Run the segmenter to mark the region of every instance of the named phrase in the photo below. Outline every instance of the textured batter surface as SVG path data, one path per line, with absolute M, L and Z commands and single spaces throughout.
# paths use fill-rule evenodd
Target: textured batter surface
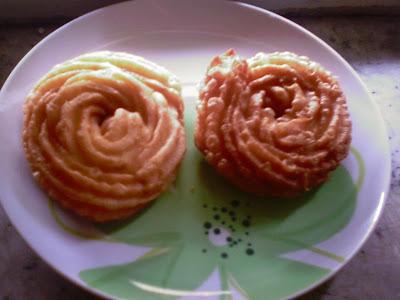
M 286 52 L 266 54 L 260 53 L 246 60 L 241 58 L 231 49 L 223 54 L 214 58 L 209 66 L 201 88 L 195 139 L 197 147 L 203 152 L 207 161 L 216 168 L 218 172 L 246 191 L 260 195 L 291 196 L 310 189 L 326 181 L 329 175 L 348 154 L 351 138 L 351 124 L 345 98 L 335 78 L 319 65 L 305 57 Z
M 139 210 L 165 190 L 174 177 L 185 150 L 185 137 L 183 125 L 183 104 L 180 94 L 180 86 L 176 77 L 163 68 L 142 58 L 125 53 L 105 52 L 95 52 L 78 57 L 56 66 L 46 75 L 39 82 L 28 96 L 24 106 L 24 122 L 23 139 L 25 152 L 35 178 L 42 188 L 46 190 L 50 196 L 79 214 L 97 221 L 104 221 L 126 217 Z

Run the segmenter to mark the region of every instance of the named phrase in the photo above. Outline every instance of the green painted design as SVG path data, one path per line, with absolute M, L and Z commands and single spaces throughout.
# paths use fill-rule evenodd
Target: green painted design
M 137 261 L 139 260 L 148 259 L 156 256 L 161 255 L 169 251 L 171 249 L 169 248 L 153 248 L 153 249 L 149 251 L 137 259 Z
M 84 239 L 99 240 L 103 240 L 104 236 L 102 235 L 98 235 L 90 233 L 80 230 L 76 229 L 72 226 L 68 226 L 61 218 L 59 214 L 57 213 L 54 201 L 50 199 L 49 198 L 48 205 L 51 213 L 57 224 L 64 230 L 74 236 L 77 237 Z
M 357 161 L 358 165 L 358 169 L 359 173 L 358 178 L 356 182 L 357 190 L 359 191 L 361 188 L 364 181 L 366 169 L 365 171 L 365 164 L 361 154 L 356 148 L 352 147 L 351 148 L 351 152 L 355 157 Z
M 220 264 L 219 267 L 219 272 L 221 287 L 219 288 L 223 291 L 229 291 L 228 278 L 228 274 L 223 264 Z M 220 295 L 219 300 L 232 300 L 232 295 L 230 294 L 223 294 L 225 295 Z
M 229 274 L 229 284 L 235 288 L 244 299 L 249 299 L 249 295 L 246 292 L 239 284 L 231 274 Z
M 102 231 L 98 230 L 90 225 L 90 230 L 84 230 L 81 228 L 77 229 L 77 228 L 64 222 L 57 210 L 55 202 L 53 200 L 49 199 L 48 203 L 49 209 L 54 219 L 59 226 L 64 230 L 70 234 L 76 237 L 87 240 L 87 239 L 92 240 L 97 240 L 113 242 L 118 242 L 110 236 L 105 235 Z
M 194 111 L 193 106 L 186 111 L 186 124 L 188 140 L 188 148 L 175 185 L 139 215 L 128 220 L 95 226 L 110 240 L 133 245 L 151 247 L 150 251 L 138 259 L 126 264 L 107 266 L 80 271 L 80 278 L 89 285 L 112 296 L 127 299 L 174 299 L 183 295 L 192 296 L 200 291 L 195 291 L 215 270 L 219 271 L 221 286 L 215 291 L 200 292 L 195 296 L 208 295 L 218 296 L 220 300 L 232 299 L 230 289 L 233 288 L 248 299 L 276 299 L 285 298 L 317 281 L 330 272 L 327 269 L 282 257 L 289 252 L 306 249 L 341 263 L 344 258 L 314 246 L 340 231 L 350 220 L 356 205 L 357 188 L 347 170 L 341 166 L 332 173 L 330 180 L 320 187 L 294 199 L 284 200 L 251 196 L 235 188 L 218 175 L 206 164 L 192 142 Z M 65 230 L 72 231 L 61 224 Z M 356 182 L 362 184 L 362 178 Z
M 308 248 L 309 250 L 322 256 L 324 256 L 336 261 L 340 263 L 341 263 L 345 262 L 345 258 L 343 257 L 330 252 L 313 246 L 312 246 Z

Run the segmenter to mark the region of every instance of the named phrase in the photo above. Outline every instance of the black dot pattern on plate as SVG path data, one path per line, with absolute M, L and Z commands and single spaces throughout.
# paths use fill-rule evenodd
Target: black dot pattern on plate
M 219 206 L 218 204 L 211 205 L 208 203 L 203 203 L 202 206 L 208 216 L 203 225 L 206 230 L 204 234 L 211 238 L 210 234 L 216 236 L 220 236 L 218 239 L 222 238 L 222 244 L 214 245 L 213 249 L 224 249 L 224 251 L 219 253 L 222 259 L 227 259 L 230 257 L 229 252 L 235 248 L 248 257 L 255 254 L 253 243 L 251 241 L 251 235 L 252 217 L 249 213 L 250 202 L 241 202 L 235 199 L 234 199 L 224 205 Z M 200 251 L 205 254 L 206 254 L 213 250 L 204 248 Z M 230 233 L 226 237 L 226 229 Z
M 205 222 L 204 225 L 204 226 L 206 229 L 210 229 L 212 226 L 213 225 L 209 222 Z
M 252 248 L 248 248 L 247 250 L 246 248 L 246 254 L 249 255 L 253 255 L 254 254 L 254 250 Z

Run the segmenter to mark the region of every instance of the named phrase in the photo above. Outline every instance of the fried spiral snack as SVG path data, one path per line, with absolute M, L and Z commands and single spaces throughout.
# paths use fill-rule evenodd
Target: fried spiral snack
M 52 198 L 73 211 L 94 221 L 105 221 L 123 218 L 136 213 L 163 192 L 174 179 L 186 148 L 183 120 L 183 104 L 180 92 L 181 88 L 177 78 L 167 70 L 143 58 L 125 53 L 103 51 L 86 54 L 57 65 L 40 80 L 28 96 L 24 106 L 23 144 L 25 153 L 34 176 L 38 183 Z
M 232 49 L 213 59 L 200 88 L 200 98 L 197 109 L 197 119 L 195 135 L 195 142 L 198 149 L 205 155 L 205 159 L 221 174 L 242 189 L 257 195 L 266 195 L 282 197 L 291 197 L 317 186 L 326 181 L 329 175 L 348 154 L 351 140 L 351 124 L 345 98 L 336 79 L 318 64 L 311 61 L 306 57 L 287 52 L 266 54 L 262 52 L 247 60 L 239 58 Z

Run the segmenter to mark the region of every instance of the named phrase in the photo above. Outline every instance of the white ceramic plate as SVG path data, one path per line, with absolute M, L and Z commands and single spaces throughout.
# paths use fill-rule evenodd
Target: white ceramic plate
M 378 109 L 355 72 L 337 53 L 322 41 L 296 24 L 272 13 L 248 5 L 232 2 L 208 1 L 138 1 L 121 3 L 92 12 L 69 23 L 50 35 L 30 51 L 12 72 L 0 93 L 0 156 L 2 160 L 0 191 L 1 202 L 14 225 L 29 244 L 46 262 L 75 283 L 99 295 L 137 299 L 167 299 L 179 297 L 190 299 L 201 297 L 224 299 L 279 299 L 298 295 L 319 284 L 340 269 L 358 250 L 370 234 L 380 215 L 389 184 L 390 158 L 386 133 Z M 261 228 L 270 235 L 263 236 L 254 226 L 244 227 L 239 224 L 235 231 L 212 219 L 215 212 L 227 207 L 228 211 L 238 209 L 229 203 L 234 198 L 244 206 L 249 196 L 226 192 L 222 200 L 211 194 L 198 194 L 188 197 L 184 208 L 167 206 L 178 198 L 169 192 L 143 214 L 120 225 L 97 227 L 77 219 L 50 205 L 44 193 L 35 185 L 25 160 L 21 145 L 22 107 L 25 97 L 36 81 L 54 65 L 86 52 L 104 49 L 129 52 L 142 56 L 166 67 L 181 78 L 185 98 L 188 133 L 191 134 L 197 83 L 203 75 L 210 58 L 232 47 L 243 57 L 249 57 L 257 52 L 290 51 L 310 57 L 337 75 L 347 97 L 353 125 L 352 152 L 328 182 L 312 196 L 302 200 L 294 207 L 269 207 L 265 209 L 277 213 L 259 217 Z M 189 140 L 189 150 L 182 169 L 189 176 L 180 176 L 192 182 L 178 182 L 177 188 L 183 190 L 192 183 L 207 192 L 207 183 L 201 182 L 191 162 L 200 158 Z M 239 208 L 235 213 L 239 219 L 244 213 L 257 215 L 257 210 Z M 203 224 L 209 220 L 214 228 L 205 234 Z M 238 244 L 228 246 L 227 237 L 232 237 Z M 167 226 L 171 232 L 164 232 Z

